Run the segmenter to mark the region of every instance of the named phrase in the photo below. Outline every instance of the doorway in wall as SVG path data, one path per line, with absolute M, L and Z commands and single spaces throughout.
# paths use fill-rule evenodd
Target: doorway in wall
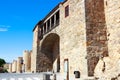
M 65 80 L 69 80 L 69 63 L 68 59 L 64 59 L 64 70 L 65 76 Z

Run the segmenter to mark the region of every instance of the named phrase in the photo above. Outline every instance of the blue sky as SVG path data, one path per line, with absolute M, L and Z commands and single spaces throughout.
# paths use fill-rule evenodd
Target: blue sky
M 37 22 L 42 19 L 60 2 L 65 1 L 63 0 L 1 0 L 0 3 L 0 58 L 2 58 L 6 60 L 6 62 L 12 62 L 13 60 L 18 58 L 16 57 L 23 56 L 23 51 L 26 50 L 31 50 L 32 48 L 33 33 L 32 31 Z

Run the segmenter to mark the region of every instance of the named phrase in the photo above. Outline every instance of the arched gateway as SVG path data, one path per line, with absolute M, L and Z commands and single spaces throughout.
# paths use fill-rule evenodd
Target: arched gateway
M 60 73 L 64 74 L 64 79 L 60 79 L 63 80 L 75 80 L 75 78 L 76 72 L 80 73 L 78 77 L 84 80 L 91 79 L 93 78 L 94 74 L 94 70 L 99 60 L 99 58 L 108 56 L 108 48 L 107 29 L 105 17 L 104 4 L 104 0 L 77 0 L 65 0 L 65 1 L 57 5 L 45 18 L 38 22 L 33 30 L 34 34 L 33 41 L 33 43 L 32 70 L 36 72 L 39 71 L 41 72 L 50 71 L 54 70 L 55 72 L 60 71 Z
M 41 46 L 41 54 L 45 55 L 44 56 L 42 60 L 42 61 L 43 64 L 40 64 L 44 66 L 43 72 L 44 71 L 50 70 L 50 71 L 54 70 L 55 72 L 59 72 L 60 68 L 60 60 L 59 56 L 60 58 L 59 53 L 60 53 L 59 50 L 59 39 L 60 39 L 58 35 L 54 33 L 50 33 L 52 34 L 47 35 L 44 39 Z

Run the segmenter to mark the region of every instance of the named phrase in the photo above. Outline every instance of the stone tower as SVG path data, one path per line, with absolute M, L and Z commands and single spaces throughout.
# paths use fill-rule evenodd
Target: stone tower
M 22 71 L 23 59 L 23 57 L 18 57 L 17 62 L 17 73 L 21 73 Z
M 38 46 L 39 42 L 38 36 L 39 30 L 38 26 L 37 25 L 34 31 L 33 38 L 32 54 L 31 55 L 31 72 L 36 72 L 36 65 L 37 67 L 36 63 L 37 64 L 36 60 L 38 59 L 36 59 L 37 57 L 38 48 L 39 44 Z
M 12 73 L 12 63 L 9 63 L 9 68 L 8 72 L 11 73 Z
M 31 70 L 31 57 L 32 51 L 26 51 L 26 49 L 23 53 L 23 63 L 25 70 L 25 72 L 30 72 Z
M 17 61 L 15 60 L 13 60 L 12 67 L 12 72 L 16 73 L 17 71 Z

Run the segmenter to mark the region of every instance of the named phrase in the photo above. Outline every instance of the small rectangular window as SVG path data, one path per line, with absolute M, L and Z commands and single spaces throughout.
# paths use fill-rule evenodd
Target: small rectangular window
M 65 8 L 65 17 L 69 16 L 69 6 L 68 4 Z

